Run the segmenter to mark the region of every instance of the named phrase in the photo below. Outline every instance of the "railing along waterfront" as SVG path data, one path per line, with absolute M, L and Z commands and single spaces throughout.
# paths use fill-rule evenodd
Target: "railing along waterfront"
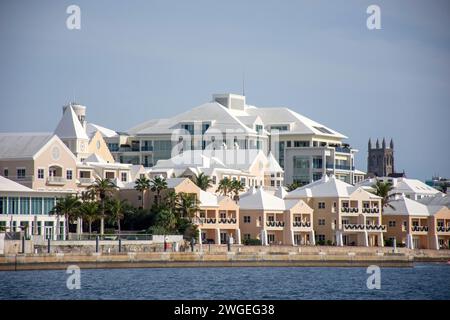
M 81 234 L 70 234 L 69 239 L 71 241 L 79 241 L 96 240 L 97 236 L 100 240 L 120 240 L 118 239 L 125 240 L 153 240 L 153 236 L 150 234 L 106 234 L 102 235 L 98 234 L 88 234 L 85 233 Z M 63 240 L 65 239 L 60 239 Z

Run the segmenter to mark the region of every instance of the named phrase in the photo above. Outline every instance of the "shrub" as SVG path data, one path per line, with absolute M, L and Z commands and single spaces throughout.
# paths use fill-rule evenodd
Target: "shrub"
M 243 243 L 245 244 L 243 245 L 261 245 L 261 240 L 257 239 L 245 239 Z
M 321 241 L 317 241 L 317 245 L 321 245 L 321 246 L 325 245 L 325 241 L 323 240 L 319 240 Z
M 330 240 L 327 240 L 326 243 L 328 246 L 332 246 L 333 244 L 334 243 Z

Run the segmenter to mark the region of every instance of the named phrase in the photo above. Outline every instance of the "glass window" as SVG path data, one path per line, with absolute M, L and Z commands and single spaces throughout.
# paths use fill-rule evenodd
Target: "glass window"
M 250 223 L 251 219 L 250 216 L 244 216 L 244 223 Z
M 10 211 L 6 213 L 10 214 L 18 214 L 19 206 L 19 198 L 17 197 L 9 197 L 8 202 L 8 211 Z
M 126 172 L 122 172 L 121 175 L 121 180 L 122 182 L 126 182 L 127 180 L 127 173 Z
M 30 213 L 30 198 L 28 197 L 21 197 L 20 200 L 20 213 L 23 214 L 29 215 Z
M 31 198 L 31 214 L 42 214 L 42 198 Z
M 325 202 L 319 202 L 318 204 L 318 208 L 321 209 L 325 209 Z
M 67 180 L 72 180 L 73 173 L 72 170 L 67 170 L 66 172 L 66 176 Z
M 38 169 L 38 179 L 44 179 L 44 169 Z
M 17 177 L 18 179 L 22 179 L 25 178 L 26 174 L 26 169 L 17 169 Z
M 4 177 L 8 177 L 9 173 L 9 170 L 8 169 L 4 169 Z
M 55 204 L 55 199 L 53 198 L 44 198 L 44 214 L 50 214 L 50 212 L 53 208 Z
M 0 214 L 6 214 L 6 204 L 7 198 L 5 197 L 0 197 Z

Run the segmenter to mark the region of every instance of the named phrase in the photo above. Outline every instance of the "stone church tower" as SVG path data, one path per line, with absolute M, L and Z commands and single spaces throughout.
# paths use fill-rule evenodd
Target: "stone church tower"
M 385 140 L 383 137 L 381 148 L 377 138 L 375 148 L 372 147 L 371 139 L 369 139 L 368 146 L 368 162 L 367 173 L 369 177 L 377 176 L 381 177 L 391 175 L 395 173 L 394 164 L 394 144 L 392 138 L 388 147 L 387 148 Z

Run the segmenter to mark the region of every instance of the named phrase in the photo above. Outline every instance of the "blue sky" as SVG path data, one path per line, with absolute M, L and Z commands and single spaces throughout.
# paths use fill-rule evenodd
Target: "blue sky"
M 450 2 L 446 1 L 250 1 L 75 1 L 1 1 L 0 6 L 0 131 L 53 131 L 61 115 L 61 106 L 74 98 L 88 107 L 88 120 L 116 130 L 123 130 L 148 119 L 171 116 L 210 100 L 212 93 L 242 92 L 242 75 L 245 71 L 247 102 L 259 106 L 285 106 L 343 133 L 349 137 L 348 143 L 360 150 L 357 159 L 357 167 L 366 171 L 367 142 L 369 137 L 394 138 L 397 171 L 405 170 L 408 176 L 425 179 L 436 173 L 449 178 L 450 60 Z M 81 7 L 81 30 L 70 31 L 66 27 L 66 8 L 73 3 Z M 366 9 L 371 4 L 380 5 L 382 29 L 370 31 L 366 27 Z

